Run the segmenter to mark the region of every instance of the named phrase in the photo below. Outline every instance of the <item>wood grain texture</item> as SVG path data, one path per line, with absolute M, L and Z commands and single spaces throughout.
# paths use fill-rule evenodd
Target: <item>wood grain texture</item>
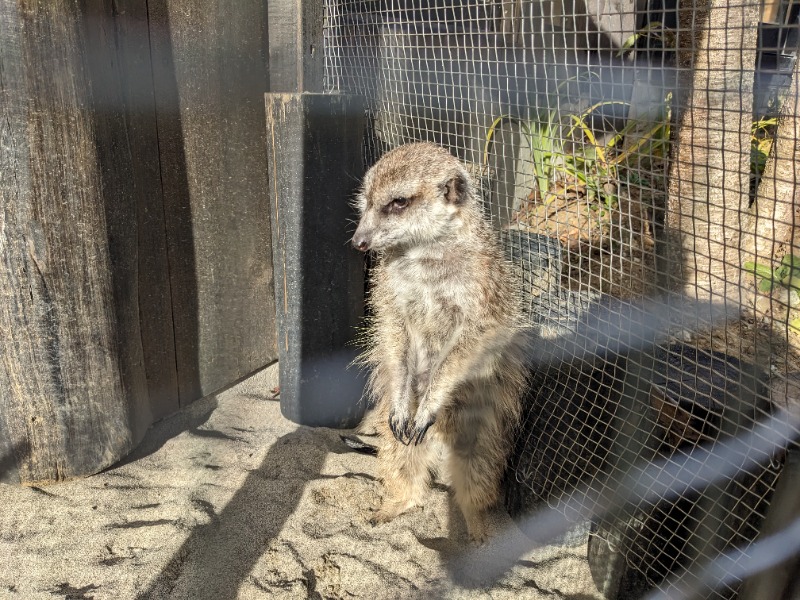
M 272 0 L 268 5 L 269 35 L 270 92 L 323 92 L 324 69 L 323 26 L 325 22 L 324 11 L 324 4 L 322 0 Z
M 347 369 L 359 350 L 355 342 L 364 312 L 364 256 L 347 242 L 352 233 L 355 214 L 350 202 L 364 173 L 362 142 L 366 124 L 364 97 L 344 94 L 269 94 L 265 98 L 269 146 L 270 199 L 275 267 L 280 366 L 281 410 L 285 417 L 301 425 L 346 428 L 356 427 L 366 407 L 362 401 L 364 382 L 358 369 Z
M 267 8 L 265 0 L 238 1 L 235 12 L 229 3 L 220 1 L 155 0 L 148 3 L 158 135 L 167 232 L 180 401 L 182 405 L 229 384 L 276 359 L 269 221 L 267 199 L 265 119 L 262 100 L 267 87 Z
M 234 12 L 222 3 L 148 2 L 144 0 L 17 1 L 0 5 L 0 99 L 0 385 L 0 481 L 45 483 L 98 472 L 127 454 L 154 420 L 267 364 L 276 356 L 269 222 L 266 201 L 265 134 L 263 96 L 266 89 L 266 5 L 261 1 L 239 4 Z
M 129 409 L 137 438 L 152 421 L 175 411 L 179 408 L 171 299 L 166 248 L 165 220 L 159 160 L 146 7 L 145 0 L 83 0 L 82 5 L 85 41 L 93 102 L 95 141 L 103 186 L 116 319 L 120 340 L 119 349 L 123 379 L 135 403 Z
M 3 432 L 0 462 L 6 466 L 0 478 L 7 481 L 54 481 L 101 470 L 125 454 L 134 444 L 129 412 L 129 399 L 119 358 L 102 181 L 99 170 L 95 135 L 78 8 L 73 1 L 41 0 L 0 4 L 0 31 L 4 49 L 0 57 L 0 94 L 3 100 L 0 124 L 0 316 L 0 428 Z
M 269 87 L 271 92 L 294 92 L 300 89 L 301 76 L 298 70 L 300 66 L 298 51 L 298 31 L 301 24 L 301 14 L 298 10 L 298 0 L 280 0 L 268 3 L 269 39 L 269 58 L 270 72 Z

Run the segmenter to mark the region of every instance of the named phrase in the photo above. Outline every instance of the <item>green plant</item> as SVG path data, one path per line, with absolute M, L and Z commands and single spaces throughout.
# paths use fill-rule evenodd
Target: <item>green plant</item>
M 744 270 L 753 274 L 760 279 L 758 286 L 759 291 L 766 293 L 771 293 L 778 287 L 789 291 L 800 292 L 800 257 L 791 254 L 784 256 L 780 264 L 776 268 L 751 262 L 746 262 L 742 265 Z M 788 325 L 795 333 L 800 333 L 800 318 L 796 317 L 788 320 Z
M 534 176 L 537 188 L 542 197 L 546 193 L 559 165 L 569 171 L 568 163 L 569 159 L 564 151 L 564 141 L 560 135 L 557 111 L 554 109 L 547 112 L 543 119 L 526 121 L 509 115 L 502 115 L 494 120 L 490 127 L 485 140 L 483 161 L 484 165 L 488 164 L 490 147 L 498 127 L 504 123 L 510 122 L 518 124 L 526 138 L 529 147 Z
M 751 130 L 751 156 L 750 160 L 751 174 L 758 178 L 763 174 L 771 149 L 774 139 L 777 126 L 777 117 L 759 119 L 753 122 Z
M 580 133 L 578 147 L 583 151 L 575 153 L 575 162 L 584 176 L 581 181 L 586 184 L 590 196 L 600 197 L 603 193 L 603 184 L 611 180 L 618 180 L 617 165 L 619 161 L 615 158 L 611 159 L 609 155 L 613 152 L 616 142 L 620 139 L 617 134 L 604 144 L 599 143 L 594 133 L 587 123 L 587 119 L 597 110 L 603 107 L 617 105 L 627 106 L 627 103 L 619 101 L 608 101 L 594 104 L 579 115 L 568 115 L 572 125 L 567 132 L 566 137 L 571 140 L 575 139 L 575 134 Z
M 675 48 L 675 30 L 664 27 L 662 22 L 655 21 L 648 24 L 627 38 L 623 43 L 620 49 L 617 53 L 617 56 L 622 57 L 627 53 L 633 50 L 641 39 L 647 39 L 647 47 L 654 48 Z
M 484 165 L 488 165 L 489 153 L 495 132 L 500 125 L 507 122 L 516 123 L 526 136 L 530 152 L 535 184 L 540 195 L 543 199 L 558 171 L 574 176 L 577 180 L 585 182 L 585 176 L 575 168 L 574 155 L 565 153 L 565 140 L 561 134 L 561 120 L 557 109 L 553 108 L 543 113 L 541 118 L 526 120 L 509 115 L 501 115 L 494 120 L 486 135 L 483 160 Z M 600 77 L 595 73 L 590 71 L 582 77 L 572 77 L 560 83 L 556 88 L 555 97 L 559 96 L 568 84 L 589 78 Z M 553 97 L 551 105 L 559 105 Z
M 597 109 L 614 105 L 629 106 L 627 102 L 615 101 L 607 101 L 595 104 L 579 115 L 569 115 L 573 125 L 566 134 L 571 139 L 577 129 L 582 133 L 584 152 L 576 154 L 576 163 L 583 168 L 583 172 L 589 175 L 585 181 L 591 193 L 602 196 L 602 182 L 621 180 L 621 171 L 632 171 L 635 178 L 635 171 L 640 169 L 641 161 L 663 156 L 663 150 L 669 143 L 669 112 L 668 107 L 656 125 L 651 124 L 643 130 L 643 123 L 630 119 L 627 124 L 604 143 L 600 144 L 586 121 Z M 665 107 L 669 106 L 671 94 L 665 100 Z
M 776 286 L 782 286 L 788 289 L 800 291 L 800 257 L 791 254 L 784 256 L 781 262 L 778 266 L 773 268 L 753 262 L 745 262 L 742 268 L 760 278 L 758 285 L 759 292 L 771 293 Z
M 578 114 L 571 114 L 561 118 L 555 109 L 549 111 L 540 119 L 526 121 L 505 114 L 495 119 L 489 129 L 485 140 L 483 162 L 488 165 L 490 147 L 499 125 L 509 122 L 518 124 L 529 146 L 536 187 L 543 198 L 559 174 L 566 178 L 570 178 L 585 186 L 589 197 L 603 200 L 608 206 L 612 206 L 616 199 L 613 192 L 608 192 L 606 185 L 620 180 L 622 170 L 640 171 L 642 161 L 664 156 L 669 142 L 670 128 L 670 114 L 668 110 L 671 94 L 666 97 L 664 114 L 658 122 L 643 129 L 642 123 L 632 120 L 605 142 L 598 140 L 588 123 L 595 111 L 605 107 L 617 105 L 628 106 L 627 102 L 617 101 L 598 102 Z M 568 139 L 574 145 L 571 152 L 564 151 Z

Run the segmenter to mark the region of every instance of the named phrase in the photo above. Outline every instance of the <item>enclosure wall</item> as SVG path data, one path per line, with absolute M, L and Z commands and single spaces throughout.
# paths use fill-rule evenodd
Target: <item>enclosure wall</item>
M 3 261 L 0 271 L 0 481 L 51 481 L 96 472 L 130 452 L 152 421 L 267 364 L 276 358 L 269 223 L 267 210 L 263 93 L 268 90 L 266 2 L 242 2 L 233 12 L 222 2 L 96 1 L 81 2 L 5 2 L 0 9 L 2 128 L 0 234 Z

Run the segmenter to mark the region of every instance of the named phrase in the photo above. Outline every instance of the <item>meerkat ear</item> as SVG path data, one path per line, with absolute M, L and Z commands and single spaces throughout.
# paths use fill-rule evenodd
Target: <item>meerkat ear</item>
M 445 200 L 449 203 L 456 204 L 463 204 L 467 198 L 467 182 L 463 175 L 459 173 L 456 175 L 445 184 L 444 189 Z

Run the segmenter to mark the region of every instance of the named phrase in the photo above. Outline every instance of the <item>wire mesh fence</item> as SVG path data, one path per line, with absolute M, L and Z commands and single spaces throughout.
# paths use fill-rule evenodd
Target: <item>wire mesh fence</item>
M 703 566 L 740 551 L 739 562 L 758 564 L 758 541 L 786 529 L 797 515 L 796 417 L 800 391 L 800 244 L 795 241 L 795 167 L 800 149 L 800 109 L 797 78 L 798 6 L 790 1 L 659 0 L 503 2 L 375 2 L 327 0 L 325 14 L 325 88 L 366 96 L 370 121 L 365 158 L 370 165 L 386 150 L 411 141 L 436 141 L 462 159 L 482 189 L 485 212 L 493 222 L 524 287 L 527 316 L 543 342 L 507 479 L 507 508 L 518 518 L 547 506 L 589 527 L 588 555 L 596 585 L 609 598 L 636 598 L 654 589 L 677 594 Z M 689 485 L 678 494 L 643 495 L 611 510 L 597 510 L 596 497 L 578 490 L 619 490 L 642 461 L 657 469 L 699 460 L 700 452 L 752 432 L 772 443 L 745 462 L 735 455 L 721 455 L 733 468 L 720 480 Z M 743 582 L 745 572 L 728 565 L 703 594 L 709 597 L 781 598 L 800 592 L 785 570 Z M 643 306 L 681 314 L 647 327 L 648 317 L 609 327 L 626 310 Z M 756 426 L 783 410 L 791 426 L 784 438 Z M 647 298 L 660 298 L 658 305 L 638 304 Z

